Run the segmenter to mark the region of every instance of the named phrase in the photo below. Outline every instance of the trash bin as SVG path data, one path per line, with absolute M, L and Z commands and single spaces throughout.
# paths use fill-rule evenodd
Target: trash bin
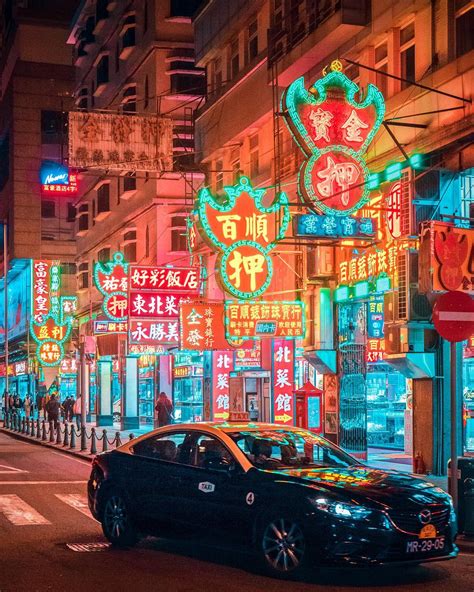
M 458 533 L 474 536 L 474 457 L 458 457 L 458 473 L 457 477 L 458 495 L 458 509 L 457 513 L 458 525 Z M 450 468 L 450 461 L 447 466 Z M 451 480 L 451 474 L 448 479 Z

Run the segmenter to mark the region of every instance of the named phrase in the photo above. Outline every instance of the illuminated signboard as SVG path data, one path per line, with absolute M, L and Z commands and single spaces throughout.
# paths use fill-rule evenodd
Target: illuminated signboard
M 294 425 L 294 379 L 295 347 L 294 340 L 275 339 L 273 342 L 273 352 L 272 356 L 273 362 L 272 369 L 273 391 L 273 422 L 284 425 Z
M 149 291 L 179 293 L 188 295 L 193 294 L 199 294 L 200 286 L 200 270 L 196 267 L 180 267 L 158 266 L 139 266 L 131 265 L 129 273 L 130 291 L 140 291 L 142 290 Z
M 233 369 L 233 353 L 226 351 L 216 351 L 212 353 L 212 417 L 214 421 L 224 421 L 228 419 L 229 415 L 230 385 L 230 374 Z
M 294 220 L 295 236 L 301 237 L 324 238 L 353 238 L 370 239 L 375 237 L 377 232 L 377 226 L 375 221 L 370 218 L 346 216 L 320 215 L 312 213 L 303 215 L 295 215 Z
M 386 214 L 387 226 L 392 237 L 396 239 L 401 237 L 402 231 L 402 181 L 398 181 L 390 186 L 387 192 L 386 203 Z
M 173 368 L 173 378 L 186 378 L 192 376 L 192 366 L 179 366 Z
M 383 274 L 391 277 L 395 275 L 397 268 L 397 257 L 399 251 L 397 245 L 393 244 L 389 246 L 380 248 L 373 248 L 367 249 L 364 253 L 349 260 L 341 261 L 339 265 L 339 280 L 340 284 L 351 284 L 376 278 Z
M 108 319 L 115 321 L 126 321 L 128 317 L 128 263 L 124 262 L 124 257 L 122 253 L 118 252 L 113 255 L 112 261 L 104 263 L 102 262 L 97 262 L 94 267 L 94 284 L 104 297 L 102 307 L 102 311 Z
M 179 345 L 179 337 L 178 320 L 161 319 L 155 320 L 143 319 L 141 320 L 129 319 L 129 343 L 141 345 Z
M 154 292 L 134 291 L 130 290 L 129 295 L 130 317 L 138 318 L 142 317 L 147 318 L 175 318 L 179 316 L 179 305 L 190 301 L 189 296 L 178 293 Z
M 225 306 L 225 320 L 226 336 L 228 340 L 244 339 L 253 340 L 268 337 L 284 337 L 288 338 L 303 337 L 305 332 L 304 315 L 304 303 L 299 301 L 279 302 L 244 302 L 226 301 Z
M 33 293 L 32 308 L 32 316 L 33 320 L 40 322 L 44 316 L 48 315 L 50 308 L 50 269 L 52 265 L 52 261 L 38 260 L 34 260 L 32 266 L 32 273 L 33 277 L 32 282 Z
M 163 346 L 159 345 L 151 344 L 132 344 L 128 343 L 128 353 L 132 355 L 159 355 L 166 354 L 167 350 Z
M 384 357 L 385 347 L 385 341 L 382 337 L 381 339 L 368 339 L 367 341 L 365 353 L 366 353 L 366 362 L 370 362 L 368 363 L 383 361 Z
M 180 305 L 180 341 L 181 349 L 186 350 L 209 350 L 229 348 L 229 344 L 225 338 L 224 319 L 224 304 L 215 302 L 193 302 Z
M 67 166 L 51 161 L 44 161 L 40 169 L 40 181 L 43 193 L 56 194 L 76 194 L 78 190 L 77 181 L 77 174 L 70 172 Z
M 236 297 L 244 299 L 254 298 L 265 292 L 271 282 L 273 271 L 272 259 L 268 256 L 278 241 L 284 237 L 289 224 L 290 218 L 287 195 L 281 192 L 268 208 L 263 205 L 266 189 L 253 189 L 250 180 L 242 176 L 235 186 L 224 187 L 227 196 L 226 200 L 213 197 L 208 188 L 200 189 L 197 198 L 197 214 L 200 233 L 211 247 L 218 250 L 218 277 L 224 290 Z
M 342 64 L 333 61 L 330 71 L 312 85 L 308 92 L 305 88 L 303 76 L 296 80 L 287 88 L 282 97 L 282 111 L 286 114 L 285 121 L 306 158 L 299 172 L 299 193 L 304 201 L 313 204 L 318 211 L 340 216 L 353 213 L 368 201 L 370 174 L 363 156 L 383 121 L 385 106 L 383 96 L 374 85 L 369 83 L 365 99 L 360 103 L 356 98 L 360 88 L 342 73 Z
M 127 334 L 127 322 L 125 321 L 119 322 L 107 320 L 94 320 L 94 335 L 115 334 Z
M 253 347 L 244 347 L 236 349 L 235 356 L 235 366 L 236 370 L 249 369 L 257 369 L 261 368 L 262 363 L 261 358 L 261 341 L 259 340 L 254 342 Z
M 384 337 L 384 296 L 371 296 L 367 304 L 368 309 L 367 318 L 367 335 L 369 339 L 379 339 Z

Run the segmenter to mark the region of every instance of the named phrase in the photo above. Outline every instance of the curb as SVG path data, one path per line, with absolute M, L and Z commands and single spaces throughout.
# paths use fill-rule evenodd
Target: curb
M 0 427 L 0 433 L 7 435 L 15 439 L 49 448 L 53 450 L 79 458 L 91 462 L 95 456 L 88 453 L 82 453 L 78 450 L 65 448 L 61 445 L 57 445 L 53 443 L 41 441 L 36 438 L 32 438 L 29 436 L 15 432 L 13 432 L 3 427 Z
M 457 539 L 456 540 L 456 544 L 461 552 L 464 553 L 474 554 L 474 537 L 469 537 L 465 535 L 459 535 Z

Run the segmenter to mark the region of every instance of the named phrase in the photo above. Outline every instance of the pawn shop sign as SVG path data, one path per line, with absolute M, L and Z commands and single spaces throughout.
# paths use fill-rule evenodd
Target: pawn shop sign
M 442 337 L 450 342 L 460 342 L 465 340 L 474 334 L 474 299 L 466 293 L 457 291 L 451 291 L 445 293 L 439 297 L 434 306 L 433 311 L 433 321 L 435 328 Z

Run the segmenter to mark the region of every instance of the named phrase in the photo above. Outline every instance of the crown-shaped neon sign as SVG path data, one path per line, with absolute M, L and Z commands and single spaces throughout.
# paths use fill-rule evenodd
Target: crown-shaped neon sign
M 280 193 L 268 208 L 262 204 L 267 189 L 254 189 L 248 177 L 242 176 L 236 185 L 224 187 L 228 199 L 213 197 L 208 188 L 200 189 L 197 198 L 197 209 L 198 227 L 204 239 L 212 247 L 218 249 L 219 254 L 217 266 L 219 271 L 218 276 L 225 291 L 239 298 L 246 299 L 258 297 L 267 289 L 272 279 L 273 269 L 272 261 L 269 255 L 276 243 L 284 237 L 290 221 L 288 199 L 285 193 Z
M 363 157 L 383 121 L 385 106 L 383 95 L 374 85 L 369 83 L 366 98 L 359 103 L 355 98 L 360 88 L 340 71 L 342 67 L 339 62 L 332 62 L 332 71 L 326 74 L 306 90 L 303 77 L 296 80 L 287 88 L 282 97 L 282 110 L 286 115 L 285 120 L 296 142 L 306 157 L 299 172 L 298 191 L 304 201 L 313 205 L 317 211 L 340 216 L 351 214 L 364 205 L 369 199 L 369 171 Z

